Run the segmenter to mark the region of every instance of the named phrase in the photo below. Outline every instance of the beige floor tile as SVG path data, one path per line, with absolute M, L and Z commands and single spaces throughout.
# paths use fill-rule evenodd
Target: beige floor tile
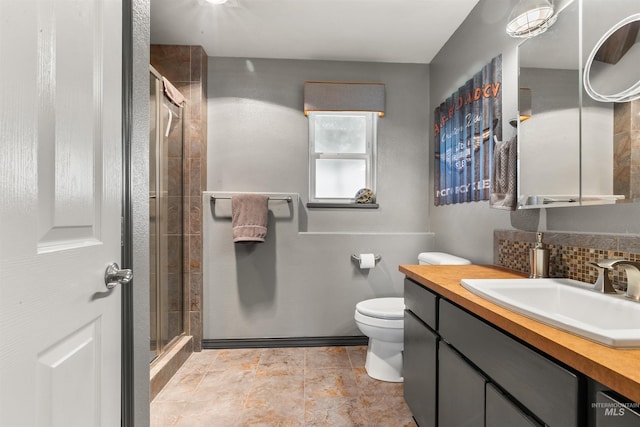
M 364 396 L 403 396 L 403 383 L 398 383 L 382 381 L 373 378 L 368 375 L 365 368 L 354 368 L 354 373 L 360 394 Z
M 356 397 L 332 397 L 334 398 L 307 399 L 305 406 L 305 427 L 325 426 L 368 426 L 366 414 L 363 408 L 360 398 Z
M 219 350 L 217 356 L 209 366 L 209 370 L 213 371 L 217 371 L 229 369 L 239 369 L 244 370 L 255 369 L 259 362 L 263 349 L 231 349 L 229 350 Z
M 203 378 L 198 386 L 189 396 L 189 400 L 194 401 L 206 401 L 218 399 L 232 399 L 244 402 L 252 386 L 255 375 L 254 370 L 247 370 L 231 369 L 224 371 L 209 371 Z
M 294 400 L 302 403 L 304 396 L 305 378 L 301 375 L 296 376 L 291 375 L 289 376 L 268 376 L 256 377 L 253 382 L 246 401 L 245 407 L 250 406 L 252 401 L 271 401 L 278 402 L 284 400 Z
M 362 396 L 363 407 L 367 414 L 368 421 L 374 426 L 379 427 L 414 427 L 416 426 L 411 413 L 403 397 L 401 396 L 375 396 L 377 397 Z
M 191 414 L 186 414 L 174 425 L 177 427 L 233 427 L 241 425 L 240 419 L 241 413 L 237 413 L 232 415 L 225 415 L 211 412 L 213 413 Z
M 352 346 L 346 348 L 352 367 L 355 368 L 363 367 L 365 366 L 367 350 L 367 346 Z
M 257 369 L 256 376 L 263 376 L 304 375 L 305 348 L 274 348 L 263 350 Z
M 229 397 L 220 397 L 212 396 L 212 398 L 206 401 L 193 401 L 186 404 L 182 417 L 177 421 L 176 426 L 216 426 L 227 427 L 236 426 L 240 424 L 243 408 L 244 399 L 239 399 L 233 396 Z
M 272 399 L 257 400 L 248 400 L 246 405 L 242 412 L 242 416 L 240 425 L 245 426 L 304 426 L 304 400 L 302 399 L 276 401 Z
M 192 355 L 151 405 L 151 427 L 158 427 L 219 427 L 257 426 L 274 427 L 310 427 L 315 426 L 338 427 L 346 426 L 391 427 L 416 426 L 402 396 L 402 384 L 382 382 L 369 377 L 364 368 L 366 346 L 349 347 L 207 350 Z
M 243 411 L 242 426 L 302 426 L 304 421 L 304 376 L 281 376 L 270 376 L 256 377 L 252 388 L 245 402 Z
M 174 426 L 180 418 L 185 412 L 186 402 L 158 402 L 154 401 L 151 405 L 150 427 L 165 427 Z
M 357 397 L 359 393 L 353 369 L 349 368 L 329 368 L 327 369 L 307 369 L 305 372 L 305 397 L 309 399 L 313 399 L 333 397 Z
M 351 363 L 345 347 L 313 347 L 305 349 L 305 368 L 311 369 L 326 368 L 344 368 L 351 367 Z

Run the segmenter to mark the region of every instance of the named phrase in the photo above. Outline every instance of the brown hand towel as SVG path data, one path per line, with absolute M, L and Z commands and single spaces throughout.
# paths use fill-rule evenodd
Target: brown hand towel
M 268 196 L 257 194 L 243 194 L 233 196 L 231 201 L 232 209 L 232 219 L 233 241 L 237 243 L 248 242 L 264 242 L 267 232 L 268 210 Z
M 163 85 L 164 91 L 168 98 L 176 105 L 180 107 L 184 107 L 185 98 L 173 84 L 167 79 L 163 77 L 162 82 L 163 80 Z

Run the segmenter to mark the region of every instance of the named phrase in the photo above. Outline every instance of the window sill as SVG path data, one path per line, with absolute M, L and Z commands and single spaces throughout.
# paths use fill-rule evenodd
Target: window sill
M 317 202 L 311 203 L 311 202 L 306 204 L 307 208 L 337 208 L 360 209 L 376 209 L 380 206 L 376 203 L 365 204 L 361 203 L 325 203 Z

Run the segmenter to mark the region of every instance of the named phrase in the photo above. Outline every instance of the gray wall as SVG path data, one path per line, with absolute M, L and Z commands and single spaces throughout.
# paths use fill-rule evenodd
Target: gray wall
M 503 117 L 507 119 L 516 116 L 517 65 L 515 53 L 517 41 L 508 37 L 505 32 L 505 24 L 511 8 L 518 1 L 490 0 L 481 0 L 468 17 L 436 56 L 430 65 L 430 119 L 434 109 L 495 56 L 502 54 L 503 72 L 502 92 L 503 108 Z M 441 251 L 454 253 L 469 259 L 476 263 L 492 264 L 493 260 L 493 230 L 499 228 L 510 228 L 512 221 L 524 229 L 536 229 L 538 222 L 538 212 L 510 213 L 506 211 L 490 209 L 487 201 L 435 207 L 433 203 L 433 196 L 430 195 L 429 210 L 430 228 L 436 235 L 436 248 Z M 503 124 L 503 134 L 505 138 L 513 133 L 504 119 Z M 430 135 L 430 166 L 433 161 L 433 135 Z M 430 173 L 429 179 L 432 184 L 434 177 Z
M 428 226 L 426 211 L 428 202 L 428 135 L 429 131 L 428 108 L 428 91 L 429 71 L 427 65 L 367 63 L 354 62 L 209 58 L 209 101 L 208 190 L 293 192 L 301 194 L 306 204 L 308 188 L 308 120 L 303 114 L 303 84 L 305 80 L 383 82 L 386 86 L 386 114 L 378 122 L 378 154 L 377 197 L 381 208 L 372 211 L 312 210 L 306 212 L 306 231 L 426 231 Z
M 490 209 L 487 202 L 482 202 L 434 207 L 432 195 L 429 204 L 430 229 L 436 233 L 436 249 L 459 254 L 478 263 L 493 263 L 493 229 L 547 230 L 585 232 L 640 233 L 640 204 L 547 209 L 522 211 L 512 213 Z M 493 57 L 503 53 L 503 117 L 515 117 L 514 92 L 517 86 L 514 78 L 517 72 L 515 55 L 518 40 L 509 38 L 504 30 L 509 12 L 518 0 L 481 0 L 469 16 L 430 64 L 430 113 L 442 101 Z M 429 145 L 433 144 L 432 136 Z
M 417 253 L 431 249 L 433 236 L 427 232 L 428 216 L 428 86 L 429 71 L 427 65 L 217 58 L 210 58 L 208 96 L 209 119 L 207 189 L 204 199 L 204 338 L 231 338 L 360 335 L 353 320 L 353 312 L 357 301 L 378 296 L 402 296 L 402 277 L 397 270 L 398 264 L 417 262 Z M 386 84 L 386 115 L 378 121 L 378 209 L 308 209 L 308 121 L 302 113 L 304 80 L 382 82 Z M 294 203 L 272 202 L 267 242 L 252 247 L 232 244 L 228 200 L 218 200 L 213 211 L 207 208 L 210 196 L 221 192 L 283 193 L 294 197 Z M 372 252 L 382 256 L 382 261 L 372 271 L 360 271 L 351 260 L 351 253 Z

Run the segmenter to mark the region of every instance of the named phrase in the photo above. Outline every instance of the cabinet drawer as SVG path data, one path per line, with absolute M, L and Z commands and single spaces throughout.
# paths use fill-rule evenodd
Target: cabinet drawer
M 487 383 L 486 388 L 486 402 L 485 427 L 542 427 L 539 423 L 527 415 L 511 401 L 491 383 Z
M 621 401 L 617 398 L 605 392 L 598 392 L 596 396 L 596 427 L 636 427 L 640 426 L 640 408 L 637 404 Z
M 579 426 L 579 379 L 576 375 L 463 310 L 445 300 L 439 299 L 439 332 L 441 337 L 452 345 L 494 381 L 549 426 Z
M 432 329 L 437 331 L 437 296 L 433 293 L 410 279 L 405 278 L 404 283 L 404 297 L 405 307 L 411 311 Z

